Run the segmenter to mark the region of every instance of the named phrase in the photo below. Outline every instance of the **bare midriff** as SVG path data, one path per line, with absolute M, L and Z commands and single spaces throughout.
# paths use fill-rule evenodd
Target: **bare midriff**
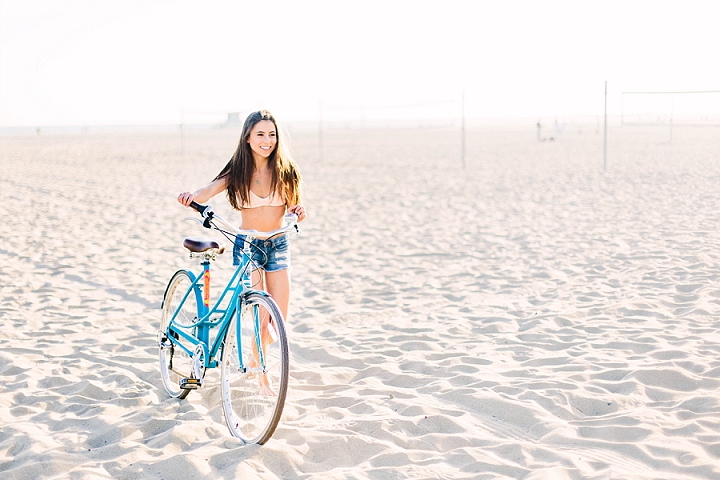
M 286 208 L 283 204 L 282 206 L 263 206 L 252 208 L 245 208 L 241 210 L 242 222 L 240 228 L 244 230 L 270 231 L 282 228 Z

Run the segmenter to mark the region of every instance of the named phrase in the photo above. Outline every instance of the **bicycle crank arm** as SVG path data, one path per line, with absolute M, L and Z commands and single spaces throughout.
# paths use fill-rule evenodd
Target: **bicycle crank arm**
M 181 377 L 182 377 L 185 375 L 187 375 L 187 372 L 181 372 L 171 367 L 167 369 L 169 370 L 169 371 Z

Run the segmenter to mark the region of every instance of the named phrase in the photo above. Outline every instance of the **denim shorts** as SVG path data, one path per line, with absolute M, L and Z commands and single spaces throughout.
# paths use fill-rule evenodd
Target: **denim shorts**
M 290 268 L 290 253 L 287 234 L 277 236 L 267 239 L 254 239 L 248 243 L 246 235 L 238 235 L 234 243 L 233 252 L 233 265 L 240 265 L 244 258 L 250 257 L 252 264 L 251 269 L 263 268 L 266 272 L 271 272 L 283 270 Z

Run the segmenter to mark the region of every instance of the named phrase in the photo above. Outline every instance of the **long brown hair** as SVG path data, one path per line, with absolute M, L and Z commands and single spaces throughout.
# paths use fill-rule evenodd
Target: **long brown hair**
M 275 127 L 277 140 L 275 148 L 268 158 L 268 166 L 271 170 L 271 193 L 279 191 L 289 205 L 295 205 L 300 203 L 300 174 L 285 145 L 281 131 L 274 116 L 268 110 L 262 110 L 251 113 L 245 120 L 237 149 L 230 160 L 214 180 L 227 177 L 227 198 L 232 207 L 239 210 L 249 203 L 251 179 L 255 167 L 251 149 L 248 141 L 253 127 L 261 121 L 266 120 L 272 121 Z

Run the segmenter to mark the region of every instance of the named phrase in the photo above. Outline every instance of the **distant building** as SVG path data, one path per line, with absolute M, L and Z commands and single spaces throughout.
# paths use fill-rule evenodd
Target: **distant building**
M 227 118 L 226 122 L 220 125 L 220 128 L 232 127 L 237 126 L 241 124 L 240 116 L 240 112 L 230 112 L 228 113 L 227 114 Z

